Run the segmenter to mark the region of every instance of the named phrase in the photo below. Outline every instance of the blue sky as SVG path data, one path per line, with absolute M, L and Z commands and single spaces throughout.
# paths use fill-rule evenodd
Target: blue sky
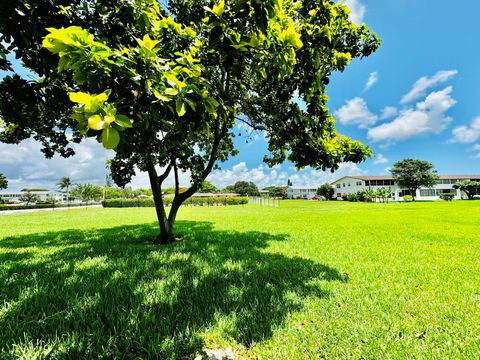
M 289 177 L 296 186 L 317 185 L 347 174 L 385 174 L 395 161 L 408 157 L 430 160 L 442 174 L 480 174 L 480 107 L 478 99 L 480 79 L 476 58 L 480 55 L 478 44 L 477 15 L 480 11 L 480 2 L 437 0 L 343 0 L 353 11 L 351 19 L 357 22 L 363 21 L 377 33 L 383 41 L 382 49 L 366 59 L 354 61 L 345 71 L 334 75 L 328 89 L 330 111 L 338 118 L 337 126 L 340 132 L 370 145 L 376 154 L 375 158 L 361 164 L 343 164 L 337 173 L 333 174 L 308 169 L 298 172 L 290 163 L 271 169 L 261 163 L 266 150 L 266 140 L 260 133 L 247 142 L 245 138 L 235 139 L 241 154 L 222 165 L 222 170 L 210 175 L 209 180 L 222 187 L 239 179 L 253 180 L 261 186 L 285 184 Z M 0 144 L 0 172 L 7 174 L 13 191 L 28 186 L 44 186 L 52 188 L 59 177 L 68 175 L 78 182 L 102 183 L 104 177 L 103 160 L 111 156 L 98 145 L 90 141 L 78 146 L 78 158 L 45 160 L 39 152 L 39 146 L 30 140 L 18 146 Z M 148 186 L 145 174 L 140 174 L 132 183 L 133 187 Z M 184 174 L 183 183 L 188 182 L 188 175 Z

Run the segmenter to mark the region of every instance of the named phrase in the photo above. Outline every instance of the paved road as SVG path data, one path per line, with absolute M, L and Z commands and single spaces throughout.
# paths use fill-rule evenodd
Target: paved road
M 34 209 L 16 210 L 12 210 L 0 211 L 0 215 L 6 215 L 22 213 L 27 213 L 43 211 L 58 211 L 76 209 L 95 208 L 102 207 L 102 205 L 90 205 L 92 206 L 71 207 L 66 207 L 50 208 Z

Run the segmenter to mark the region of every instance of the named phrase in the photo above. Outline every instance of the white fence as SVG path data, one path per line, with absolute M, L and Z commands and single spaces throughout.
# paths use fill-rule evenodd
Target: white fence
M 279 207 L 280 205 L 280 200 L 276 199 L 269 198 L 263 197 L 250 197 L 250 203 L 255 204 L 262 206 L 266 206 Z

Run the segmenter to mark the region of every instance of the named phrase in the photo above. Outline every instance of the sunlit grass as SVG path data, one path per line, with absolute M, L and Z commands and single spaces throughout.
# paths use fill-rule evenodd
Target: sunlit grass
M 475 358 L 480 352 L 480 202 L 390 204 L 330 203 L 286 201 L 279 208 L 255 206 L 183 208 L 176 230 L 182 237 L 176 244 L 160 248 L 149 243 L 157 231 L 153 209 L 86 209 L 0 216 L 0 358 L 147 358 L 178 358 L 191 355 L 201 349 L 233 346 L 238 356 L 291 359 L 316 358 Z

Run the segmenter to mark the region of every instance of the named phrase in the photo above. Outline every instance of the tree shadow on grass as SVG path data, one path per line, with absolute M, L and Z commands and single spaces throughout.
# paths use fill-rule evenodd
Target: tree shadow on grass
M 228 339 L 246 346 L 270 338 L 275 327 L 281 326 L 291 312 L 301 310 L 302 302 L 308 297 L 324 298 L 329 294 L 320 288 L 321 281 L 346 281 L 335 269 L 298 257 L 291 257 L 265 251 L 270 241 L 288 241 L 287 236 L 255 232 L 216 231 L 209 222 L 178 222 L 177 232 L 183 235 L 183 239 L 170 246 L 160 247 L 152 245 L 147 241 L 157 234 L 156 224 L 149 224 L 83 231 L 73 230 L 34 234 L 0 240 L 0 307 L 0 348 L 5 356 L 14 358 L 28 351 L 47 354 L 53 358 L 179 358 L 183 355 L 195 353 L 203 347 L 205 337 Z

